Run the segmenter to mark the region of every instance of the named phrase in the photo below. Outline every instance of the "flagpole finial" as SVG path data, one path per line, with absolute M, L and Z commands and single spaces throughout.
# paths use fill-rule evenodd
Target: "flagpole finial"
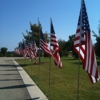
M 39 19 L 40 18 L 37 18 L 38 22 L 38 26 L 40 24 Z
M 37 18 L 38 22 L 38 26 L 40 23 L 39 18 Z

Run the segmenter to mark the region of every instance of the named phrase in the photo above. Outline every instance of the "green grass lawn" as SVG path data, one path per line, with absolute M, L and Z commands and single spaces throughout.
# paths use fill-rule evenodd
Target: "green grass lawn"
M 28 59 L 24 59 L 16 60 L 24 69 L 30 76 L 39 87 L 44 93 L 48 98 L 50 100 L 77 100 L 77 95 L 78 77 L 78 60 L 73 58 L 61 58 L 63 66 L 63 68 L 61 69 L 54 65 L 54 62 L 51 58 L 51 63 L 48 62 L 50 62 L 50 58 L 41 58 L 41 63 L 40 65 L 36 64 L 38 65 L 33 64 L 34 62 L 32 59 L 31 63 Z M 95 83 L 97 84 L 92 84 L 89 79 L 88 75 L 86 71 L 82 69 L 82 63 L 81 63 L 80 67 L 80 71 L 79 88 L 79 100 L 100 100 L 100 82 Z M 100 59 L 98 59 L 98 63 L 99 73 L 100 71 Z

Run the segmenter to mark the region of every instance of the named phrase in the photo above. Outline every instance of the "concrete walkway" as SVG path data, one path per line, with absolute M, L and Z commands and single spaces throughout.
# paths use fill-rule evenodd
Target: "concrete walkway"
M 18 59 L 20 58 L 4 57 L 0 57 L 0 100 L 48 100 L 47 98 L 34 82 L 32 80 L 29 76 L 23 69 L 16 61 L 13 60 Z

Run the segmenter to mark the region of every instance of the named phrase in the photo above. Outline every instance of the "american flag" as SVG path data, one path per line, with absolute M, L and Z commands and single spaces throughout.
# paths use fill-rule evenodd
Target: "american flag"
M 40 48 L 42 48 L 45 52 L 47 54 L 51 57 L 54 58 L 50 49 L 45 39 L 41 28 L 40 29 Z
M 19 49 L 20 48 L 16 47 L 14 52 L 16 52 L 14 53 L 20 55 Z
M 24 46 L 22 42 L 20 42 L 18 48 L 17 47 L 17 52 L 18 54 L 23 56 L 24 58 Z
M 34 55 L 34 59 L 36 64 L 37 62 L 37 51 L 38 53 L 36 44 L 33 33 L 31 37 L 32 48 Z
M 33 35 L 32 33 L 31 40 L 32 46 L 34 53 L 35 57 L 37 57 L 37 48 L 35 40 Z
M 89 76 L 91 82 L 94 83 L 98 81 L 99 81 L 99 77 L 97 65 L 95 53 L 91 38 L 91 34 L 90 29 L 88 18 L 86 10 L 86 8 L 84 0 L 82 0 L 81 3 L 81 9 L 78 22 L 76 33 L 74 43 L 74 48 L 75 52 L 79 55 L 81 60 L 82 60 L 83 64 L 83 69 L 86 70 Z
M 27 39 L 25 42 L 25 48 L 26 56 L 29 55 L 29 45 Z
M 18 46 L 19 50 L 19 54 L 23 56 L 23 49 L 21 41 L 19 44 L 19 48 Z
M 30 62 L 32 59 L 33 58 L 35 57 L 33 51 L 33 45 L 31 39 L 32 36 L 30 32 L 27 32 L 28 36 L 28 43 L 29 49 L 28 50 Z
M 35 57 L 33 51 L 33 46 L 31 42 L 29 42 L 29 57 L 31 61 L 33 57 L 34 58 Z
M 50 40 L 50 45 L 53 46 L 53 53 L 55 65 L 61 68 L 62 68 L 62 62 L 61 62 L 59 53 L 60 49 L 57 39 L 55 33 L 52 21 L 51 19 L 51 28 L 50 33 L 51 33 L 50 37 L 51 41 Z
M 37 47 L 35 41 L 33 44 L 33 50 L 35 63 L 37 63 L 37 54 L 38 52 Z
M 33 48 L 35 57 L 37 57 L 37 51 L 38 53 L 36 43 L 34 42 Z
M 28 53 L 27 45 L 25 40 L 23 40 L 23 44 L 24 50 L 24 58 L 26 58 Z
M 23 57 L 26 58 L 26 54 L 25 47 L 25 40 L 23 40 L 22 45 Z

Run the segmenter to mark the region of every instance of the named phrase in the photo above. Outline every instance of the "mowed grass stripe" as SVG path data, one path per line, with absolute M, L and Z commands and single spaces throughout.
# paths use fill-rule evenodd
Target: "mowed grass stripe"
M 61 69 L 58 67 L 54 65 L 54 61 L 51 58 L 51 63 L 48 61 L 50 61 L 50 58 L 46 57 L 41 57 L 41 64 L 39 65 L 32 64 L 34 63 L 34 61 L 33 59 L 30 63 L 29 59 L 22 59 L 16 60 L 24 69 L 30 76 L 34 81 L 40 88 L 45 94 L 49 99 L 50 100 L 75 100 L 77 99 L 77 95 L 78 73 L 78 60 L 73 58 L 61 58 L 63 66 L 63 68 Z M 98 82 L 95 84 L 91 84 L 90 80 L 89 79 L 88 75 L 86 71 L 82 69 L 82 64 L 80 61 L 80 74 L 79 91 L 79 100 L 100 100 L 100 82 Z M 99 70 L 100 72 L 100 59 L 97 60 Z M 50 89 L 49 86 L 49 69 L 51 69 L 50 72 Z M 51 64 L 51 68 L 48 67 L 50 67 Z M 50 65 L 48 64 L 50 63 Z

